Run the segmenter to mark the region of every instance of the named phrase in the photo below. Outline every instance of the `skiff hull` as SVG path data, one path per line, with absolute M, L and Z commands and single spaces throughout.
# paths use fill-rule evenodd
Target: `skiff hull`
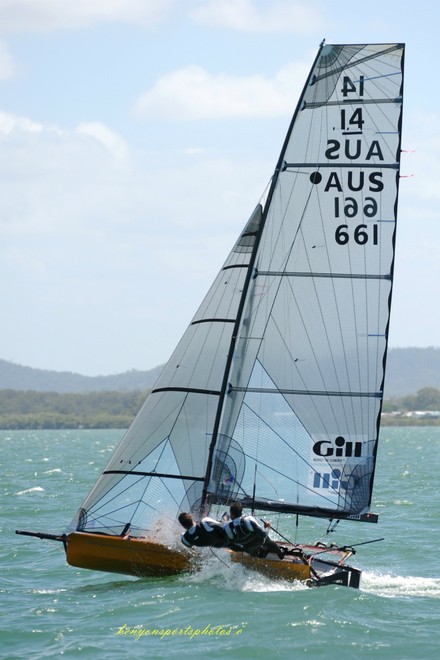
M 66 554 L 68 564 L 77 567 L 100 571 L 144 577 L 160 577 L 178 574 L 192 569 L 191 557 L 188 553 L 167 547 L 163 545 L 142 539 L 121 537 L 79 532 L 73 532 L 66 537 Z
M 176 575 L 194 570 L 197 566 L 196 555 L 144 539 L 130 538 L 79 532 L 73 532 L 66 537 L 64 542 L 66 550 L 67 561 L 71 566 L 93 570 L 142 577 L 160 577 Z M 298 580 L 306 583 L 310 586 L 321 586 L 327 584 L 337 584 L 359 588 L 360 571 L 336 562 L 323 561 L 319 558 L 306 560 L 302 557 L 294 555 L 286 555 L 283 561 L 270 554 L 265 558 L 251 557 L 245 553 L 228 551 L 232 562 L 241 564 L 271 578 L 292 581 Z
M 308 586 L 323 586 L 332 584 L 360 588 L 361 571 L 343 563 L 352 555 L 352 551 L 342 551 L 338 549 L 326 548 L 319 546 L 302 546 L 306 553 L 298 553 L 294 546 L 282 544 L 284 548 L 290 552 L 281 560 L 274 554 L 269 554 L 263 558 L 253 557 L 245 553 L 231 552 L 231 561 L 240 563 L 249 569 L 257 571 L 273 579 L 294 580 L 304 581 Z M 337 557 L 337 561 L 331 558 Z
M 259 558 L 253 557 L 244 553 L 231 552 L 231 560 L 235 563 L 239 563 L 248 568 L 259 572 L 274 579 L 293 580 L 307 581 L 311 579 L 311 575 L 310 566 L 295 558 L 287 557 L 281 561 L 275 555 L 271 555 L 265 558 Z

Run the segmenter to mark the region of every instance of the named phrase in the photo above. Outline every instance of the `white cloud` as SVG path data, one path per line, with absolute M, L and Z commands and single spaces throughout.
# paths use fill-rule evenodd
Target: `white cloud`
M 0 0 L 0 32 L 5 33 L 47 31 L 59 29 L 71 29 L 89 27 L 101 22 L 110 22 L 129 23 L 146 26 L 155 25 L 165 17 L 176 4 L 176 0 L 13 0 Z
M 116 159 L 125 160 L 128 158 L 128 149 L 127 145 L 123 139 L 113 131 L 111 130 L 101 122 L 83 122 L 77 126 L 76 131 L 79 135 L 83 135 L 92 138 L 105 147 Z
M 261 33 L 286 32 L 297 34 L 315 34 L 328 26 L 318 12 L 306 2 L 294 2 L 290 0 L 279 0 L 263 3 L 252 0 L 206 0 L 195 9 L 190 14 L 195 21 L 202 26 L 232 29 L 246 32 Z
M 14 72 L 14 67 L 12 55 L 10 53 L 8 47 L 6 43 L 0 41 L 0 80 L 6 80 L 12 77 Z
M 41 132 L 43 128 L 42 124 L 33 121 L 25 117 L 20 117 L 13 114 L 0 111 L 0 138 L 15 133 L 34 133 Z
M 260 117 L 275 117 L 291 114 L 296 100 L 300 93 L 305 76 L 309 68 L 309 64 L 295 63 L 284 68 L 272 79 L 257 75 L 240 77 L 223 74 L 212 74 L 200 67 L 192 65 L 166 74 L 152 88 L 141 96 L 137 103 L 136 109 L 141 116 L 171 119 L 185 119 L 189 120 Z
M 160 364 L 168 357 L 247 218 L 259 193 L 259 162 L 237 163 L 219 159 L 209 159 L 201 153 L 170 155 L 136 151 L 104 124 L 88 123 L 71 130 L 4 113 L 0 117 L 0 296 L 7 323 L 0 328 L 0 338 L 5 356 L 25 364 L 93 373 Z M 158 336 L 151 329 L 159 317 Z M 145 328 L 150 328 L 150 340 L 146 340 Z M 239 177 L 244 190 L 236 188 Z M 120 336 L 128 338 L 121 347 Z M 163 321 L 172 314 L 172 322 Z

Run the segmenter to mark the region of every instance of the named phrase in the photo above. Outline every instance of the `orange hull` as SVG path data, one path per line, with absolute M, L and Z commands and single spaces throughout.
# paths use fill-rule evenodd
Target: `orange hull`
M 127 538 L 80 532 L 74 532 L 65 537 L 57 537 L 57 540 L 63 540 L 66 549 L 67 561 L 72 566 L 94 570 L 140 577 L 165 577 L 187 572 L 197 567 L 197 555 L 191 554 L 183 549 L 173 549 L 161 544 L 143 539 Z M 360 573 L 358 569 L 342 566 L 343 560 L 352 553 L 346 551 L 338 563 L 325 561 L 318 556 L 326 553 L 321 548 L 314 546 L 315 554 L 304 560 L 297 555 L 287 554 L 282 561 L 275 554 L 270 554 L 265 558 L 256 558 L 244 553 L 230 551 L 231 561 L 242 564 L 247 568 L 257 571 L 273 579 L 294 580 L 304 581 L 309 585 L 339 584 L 359 588 Z M 342 554 L 335 551 L 327 550 L 332 554 Z
M 272 555 L 273 559 L 269 557 L 265 558 L 256 558 L 244 553 L 231 552 L 231 561 L 240 563 L 247 568 L 258 571 L 264 575 L 275 579 L 308 581 L 311 577 L 310 565 L 304 563 L 299 559 L 295 557 L 286 557 L 282 560 L 276 559 L 276 555 Z
M 191 569 L 191 556 L 184 551 L 174 550 L 160 544 L 136 538 L 126 538 L 89 533 L 73 532 L 67 536 L 66 548 L 67 562 L 72 566 L 94 570 L 137 576 L 154 577 L 160 577 L 177 574 Z

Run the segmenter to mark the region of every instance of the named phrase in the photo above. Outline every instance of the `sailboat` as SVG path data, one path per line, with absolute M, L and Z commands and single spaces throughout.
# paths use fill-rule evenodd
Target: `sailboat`
M 397 44 L 326 45 L 322 42 L 295 111 L 268 189 L 256 206 L 219 273 L 144 404 L 65 533 L 16 532 L 63 541 L 69 565 L 90 569 L 142 576 L 172 575 L 193 569 L 196 553 L 186 550 L 180 542 L 179 512 L 216 516 L 233 501 L 242 503 L 245 512 L 277 517 L 288 525 L 303 516 L 326 519 L 334 526 L 339 520 L 376 523 L 379 517 L 370 511 L 382 406 L 393 278 L 401 145 L 404 44 Z M 345 562 L 355 553 L 354 547 L 323 543 L 295 544 L 279 533 L 287 556 L 252 557 L 240 552 L 222 550 L 223 555 L 277 578 L 302 580 L 311 585 L 340 584 L 359 588 L 361 571 Z

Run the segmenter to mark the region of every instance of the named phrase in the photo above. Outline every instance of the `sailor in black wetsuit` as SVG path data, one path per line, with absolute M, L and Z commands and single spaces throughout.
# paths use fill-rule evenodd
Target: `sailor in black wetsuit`
M 207 517 L 203 518 L 199 523 L 195 523 L 190 513 L 181 513 L 178 518 L 179 522 L 186 530 L 181 536 L 181 540 L 184 545 L 188 547 L 196 546 L 199 547 L 210 546 L 218 548 L 228 546 L 228 540 L 223 525 L 214 519 Z
M 224 528 L 229 541 L 229 545 L 237 550 L 239 549 L 255 557 L 263 557 L 270 553 L 276 553 L 280 560 L 284 558 L 284 552 L 275 542 L 270 539 L 267 532 L 259 524 L 253 516 L 242 516 L 242 505 L 235 501 L 230 508 L 231 521 L 225 524 Z M 264 523 L 265 527 L 270 527 L 270 523 Z

